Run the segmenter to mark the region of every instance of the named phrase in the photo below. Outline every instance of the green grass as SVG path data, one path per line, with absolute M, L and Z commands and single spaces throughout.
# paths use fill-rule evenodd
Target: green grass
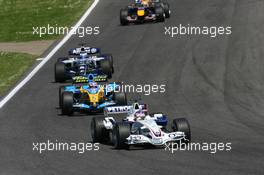
M 17 53 L 12 53 L 0 52 L 0 97 L 5 92 L 12 86 L 17 82 L 17 81 L 23 74 L 34 62 L 36 58 L 36 56 L 31 55 L 27 54 Z
M 17 41 L 47 40 L 48 39 L 56 39 L 60 36 L 56 35 L 46 35 L 40 38 L 38 35 L 33 35 L 33 27 L 37 27 L 46 26 L 49 24 L 52 26 L 64 27 L 67 26 L 69 27 L 75 23 L 82 15 L 88 7 L 91 4 L 92 0 L 0 0 L 0 42 Z

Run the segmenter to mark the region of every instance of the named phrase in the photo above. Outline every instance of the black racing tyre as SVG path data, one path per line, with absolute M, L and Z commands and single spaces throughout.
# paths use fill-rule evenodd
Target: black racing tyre
M 114 102 L 115 100 L 116 105 L 121 105 L 119 106 L 126 105 L 127 105 L 127 97 L 125 92 L 114 92 L 113 97 Z
M 160 6 L 156 6 L 155 9 L 156 17 L 156 21 L 159 22 L 164 22 L 165 21 L 165 17 L 163 8 Z
M 112 54 L 104 54 L 104 57 L 107 57 L 105 58 L 109 60 L 112 67 L 112 73 L 114 73 L 114 65 L 113 67 L 114 62 L 113 64 L 114 60 Z
M 127 142 L 126 138 L 128 138 L 130 134 L 130 125 L 125 123 L 120 123 L 115 125 L 113 130 L 112 141 L 115 149 L 128 149 L 129 147 L 129 145 L 125 142 Z
M 123 25 L 127 25 L 128 23 L 127 16 L 128 18 L 128 10 L 126 9 L 121 9 L 120 12 L 120 24 Z
M 113 58 L 112 54 L 104 54 L 105 57 L 109 60 L 110 60 L 110 63 L 112 67 L 113 65 Z
M 74 110 L 73 112 L 73 93 L 71 92 L 67 92 L 67 91 L 63 93 L 62 96 L 62 108 L 61 108 L 63 116 L 64 115 L 69 115 L 73 114 Z
M 170 17 L 170 13 L 169 4 L 167 3 L 163 3 L 163 9 L 165 14 L 165 18 L 169 18 Z
M 179 119 L 174 119 L 172 124 L 172 128 L 174 132 L 179 131 L 184 132 L 186 136 L 184 137 L 187 139 L 186 142 L 190 142 L 191 140 L 191 132 L 189 123 L 187 119 L 183 118 L 177 118 Z
M 100 64 L 101 66 L 101 68 L 104 74 L 105 74 L 109 77 L 107 78 L 112 78 L 112 67 L 110 61 L 111 60 L 108 60 L 104 59 L 106 60 L 101 60 Z
M 66 68 L 64 63 L 62 62 L 56 62 L 55 65 L 55 82 L 65 82 L 67 78 L 66 73 Z
M 104 117 L 93 117 L 91 123 L 91 134 L 93 143 L 99 142 L 103 142 L 109 140 L 109 133 L 106 128 L 105 128 L 103 123 L 104 119 Z
M 61 57 L 63 58 L 59 58 L 58 57 L 57 62 L 62 62 L 68 59 L 67 57 Z
M 65 87 L 64 86 L 60 86 L 59 89 L 59 106 L 61 109 L 62 105 L 62 96 L 64 92 Z

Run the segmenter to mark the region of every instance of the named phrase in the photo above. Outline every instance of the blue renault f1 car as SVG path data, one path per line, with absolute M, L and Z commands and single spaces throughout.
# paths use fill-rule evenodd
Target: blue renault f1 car
M 88 77 L 91 74 L 93 74 L 93 77 L 101 77 L 100 79 L 105 76 L 104 81 L 112 77 L 112 73 L 114 72 L 113 62 L 113 58 L 111 54 L 92 55 L 87 53 L 84 51 L 77 56 L 68 58 L 59 58 L 55 64 L 55 81 L 58 82 L 64 82 L 71 79 L 76 76 Z
M 60 87 L 59 92 L 59 101 L 62 114 L 69 115 L 73 114 L 73 112 L 77 111 L 82 112 L 80 111 L 89 112 L 103 112 L 104 108 L 106 107 L 118 105 L 126 105 L 127 101 L 126 94 L 118 91 L 120 89 L 120 85 L 115 83 L 112 83 L 100 85 L 98 83 L 94 82 L 89 82 L 88 84 L 82 85 L 74 85 L 64 86 Z

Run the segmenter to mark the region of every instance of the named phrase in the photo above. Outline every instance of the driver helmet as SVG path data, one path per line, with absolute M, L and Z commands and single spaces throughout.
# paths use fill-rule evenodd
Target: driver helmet
M 146 114 L 143 110 L 139 109 L 141 110 L 137 110 L 134 115 L 137 119 L 140 118 L 141 119 L 145 118 Z
M 150 0 L 141 0 L 141 3 L 144 5 L 148 5 L 150 2 Z
M 89 82 L 88 86 L 89 84 L 89 88 L 94 89 L 98 87 L 98 83 L 94 82 Z
M 85 48 L 83 47 L 81 47 L 81 52 L 85 52 Z

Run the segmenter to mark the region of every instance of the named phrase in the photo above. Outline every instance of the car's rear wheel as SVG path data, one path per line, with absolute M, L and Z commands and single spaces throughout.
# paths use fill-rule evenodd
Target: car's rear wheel
M 128 23 L 127 16 L 128 18 L 128 10 L 124 9 L 121 9 L 120 12 L 120 21 L 121 25 L 127 25 Z
M 65 115 L 69 115 L 73 114 L 73 93 L 71 92 L 64 92 L 62 95 L 62 114 Z
M 165 17 L 163 8 L 161 6 L 157 6 L 156 8 L 155 6 L 156 20 L 158 22 L 164 22 L 165 21 Z
M 129 137 L 130 133 L 130 126 L 129 124 L 121 123 L 115 125 L 113 130 L 112 141 L 115 149 L 128 149 L 129 147 L 130 146 L 126 143 L 127 141 L 126 139 Z
M 179 131 L 184 132 L 185 134 L 185 140 L 186 138 L 185 142 L 189 143 L 191 140 L 191 134 L 190 125 L 187 119 L 183 118 L 177 118 L 179 119 L 174 119 L 172 124 L 172 128 L 174 132 Z
M 67 78 L 66 73 L 66 68 L 64 63 L 62 62 L 56 62 L 55 65 L 55 81 L 58 82 L 65 82 Z
M 113 97 L 114 102 L 115 100 L 116 105 L 127 105 L 127 97 L 125 92 L 114 92 Z
M 169 18 L 170 17 L 170 13 L 169 4 L 167 3 L 163 3 L 163 9 L 165 14 L 165 18 Z
M 102 72 L 108 76 L 108 78 L 112 78 L 112 67 L 110 61 L 111 60 L 102 60 L 100 63 L 102 71 Z
M 110 64 L 112 68 L 112 73 L 114 73 L 114 65 L 113 67 L 114 62 L 113 64 L 114 60 L 112 54 L 104 54 L 103 56 L 110 61 Z
M 91 123 L 91 134 L 93 142 L 93 143 L 106 141 L 109 140 L 109 133 L 106 129 L 103 122 L 104 121 L 104 117 L 93 117 Z

